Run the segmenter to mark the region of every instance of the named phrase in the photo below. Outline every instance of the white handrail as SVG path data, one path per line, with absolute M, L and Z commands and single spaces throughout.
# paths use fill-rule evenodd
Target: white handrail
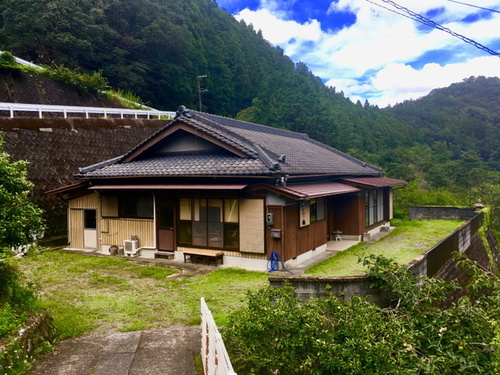
M 8 111 L 10 118 L 14 118 L 15 112 L 37 112 L 39 118 L 43 118 L 43 113 L 62 113 L 65 119 L 69 114 L 84 114 L 86 119 L 91 114 L 96 114 L 105 117 L 109 115 L 119 115 L 122 119 L 127 115 L 135 118 L 142 117 L 149 119 L 153 117 L 170 119 L 174 118 L 176 113 L 172 111 L 164 111 L 154 110 L 114 108 L 98 107 L 65 106 L 57 105 L 48 105 L 34 104 L 16 103 L 0 102 L 0 111 Z
M 219 332 L 212 315 L 203 297 L 201 299 L 202 337 L 201 353 L 203 362 L 204 372 L 205 375 L 237 375 L 234 371 L 222 338 Z
M 23 65 L 28 66 L 35 69 L 39 70 L 43 70 L 44 68 L 40 66 L 28 61 L 15 56 L 13 56 L 13 57 L 17 63 Z M 7 51 L 0 50 L 0 54 Z
M 26 60 L 20 58 L 16 56 L 12 56 L 18 64 L 24 65 L 32 68 L 38 70 L 42 71 L 47 69 L 43 67 L 35 64 Z M 135 105 L 147 110 L 155 110 L 154 108 L 144 105 L 143 104 L 134 102 L 125 98 L 121 97 L 118 95 L 115 96 L 123 101 L 130 103 L 131 105 Z M 0 50 L 0 54 L 1 54 L 6 51 L 4 51 Z M 100 92 L 104 93 L 107 91 L 102 91 Z

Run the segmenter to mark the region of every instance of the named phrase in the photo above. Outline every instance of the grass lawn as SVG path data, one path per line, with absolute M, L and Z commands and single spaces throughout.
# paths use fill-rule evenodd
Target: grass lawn
M 61 338 L 80 336 L 91 332 L 96 334 L 117 331 L 128 331 L 167 327 L 175 324 L 196 325 L 200 323 L 200 298 L 204 297 L 215 318 L 217 325 L 224 326 L 230 313 L 244 302 L 247 291 L 268 286 L 268 273 L 247 271 L 239 269 L 203 267 L 196 271 L 187 271 L 159 265 L 144 265 L 125 257 L 112 257 L 92 256 L 71 252 L 54 250 L 11 260 L 26 276 L 29 282 L 36 286 L 43 307 L 50 309 Z M 397 223 L 397 229 L 374 244 L 362 243 L 348 249 L 307 270 L 307 274 L 322 276 L 342 276 L 362 274 L 365 270 L 358 262 L 358 258 L 374 253 L 381 254 L 405 265 L 443 239 L 462 223 L 457 221 L 415 221 Z
M 116 331 L 128 331 L 167 327 L 173 324 L 200 325 L 200 298 L 204 297 L 218 325 L 222 326 L 226 324 L 228 315 L 237 306 L 242 304 L 248 290 L 268 286 L 268 274 L 264 272 L 252 272 L 238 269 L 222 268 L 210 272 L 208 267 L 192 273 L 169 267 L 143 265 L 123 257 L 97 257 L 63 251 L 46 251 L 14 262 L 37 288 L 43 307 L 50 309 L 61 338 L 75 337 L 89 333 L 106 333 Z
M 305 273 L 309 275 L 320 276 L 348 276 L 361 275 L 365 273 L 366 269 L 362 264 L 358 262 L 358 259 L 373 254 L 381 255 L 392 259 L 401 264 L 407 264 L 417 257 L 425 252 L 444 239 L 463 223 L 463 221 L 433 220 L 424 220 L 420 221 L 394 221 L 390 224 L 396 225 L 396 229 L 381 239 L 374 243 L 360 243 L 331 257 L 324 261 L 309 268 Z

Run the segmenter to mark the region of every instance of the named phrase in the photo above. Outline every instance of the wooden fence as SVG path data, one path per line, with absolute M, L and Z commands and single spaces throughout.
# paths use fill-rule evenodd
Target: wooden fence
M 205 302 L 204 298 L 201 298 L 202 341 L 201 344 L 201 353 L 204 371 L 204 375 L 237 375 L 234 371 L 225 347 L 224 343 L 209 309 Z

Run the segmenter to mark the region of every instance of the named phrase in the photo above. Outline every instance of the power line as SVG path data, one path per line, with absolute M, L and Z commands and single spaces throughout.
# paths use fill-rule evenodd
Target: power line
M 500 56 L 500 53 L 496 52 L 481 44 L 473 40 L 455 32 L 420 15 L 390 0 L 380 0 L 391 5 L 397 9 L 407 14 L 400 13 L 370 0 L 365 0 L 368 2 L 383 8 L 421 23 L 428 26 L 445 32 L 459 39 L 476 47 L 477 48 L 487 52 L 492 55 L 496 56 Z
M 366 1 L 381 8 L 385 9 L 393 13 L 400 15 L 409 19 L 414 20 L 413 18 L 406 14 L 402 13 L 390 8 L 383 5 L 370 0 L 364 0 Z
M 447 1 L 459 4 L 476 8 L 484 10 L 493 12 L 500 13 L 500 11 L 498 10 L 487 8 L 471 4 L 458 1 L 454 0 L 445 0 Z

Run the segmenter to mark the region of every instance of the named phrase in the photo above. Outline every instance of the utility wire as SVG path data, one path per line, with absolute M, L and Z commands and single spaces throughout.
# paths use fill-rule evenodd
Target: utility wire
M 459 39 L 476 47 L 477 48 L 487 52 L 492 55 L 496 56 L 500 56 L 500 53 L 496 52 L 481 44 L 473 40 L 455 32 L 420 15 L 404 7 L 397 4 L 390 0 L 380 0 L 391 5 L 397 9 L 407 14 L 400 13 L 370 0 L 365 0 L 368 2 L 383 8 L 421 23 L 428 26 L 445 32 Z
M 500 11 L 498 10 L 487 8 L 471 4 L 458 1 L 454 0 L 445 0 L 447 1 L 459 4 L 476 8 L 484 10 L 493 12 L 500 13 Z
M 399 12 L 395 10 L 385 6 L 381 4 L 379 4 L 373 1 L 369 0 L 364 0 L 366 1 L 377 6 L 387 10 L 393 13 L 400 15 L 409 19 L 413 20 L 415 19 L 406 14 L 401 12 Z

